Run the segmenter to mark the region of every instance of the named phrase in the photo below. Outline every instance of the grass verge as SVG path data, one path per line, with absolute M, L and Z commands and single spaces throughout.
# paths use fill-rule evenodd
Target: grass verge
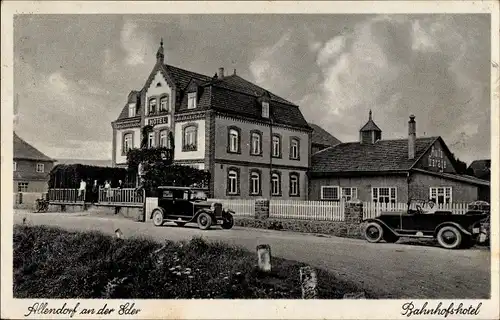
M 160 244 L 152 240 L 139 238 L 122 240 L 96 232 L 72 232 L 50 227 L 15 225 L 14 230 L 14 255 L 13 259 L 14 275 L 14 298 L 102 298 L 113 299 L 136 298 L 152 299 L 229 298 L 252 299 L 258 298 L 281 299 L 301 299 L 301 291 L 299 279 L 299 269 L 303 263 L 276 258 L 272 258 L 273 271 L 268 275 L 256 271 L 256 254 L 237 247 L 219 243 L 207 242 L 200 238 L 194 238 L 188 242 L 167 242 Z M 331 273 L 318 269 L 318 294 L 320 299 L 338 299 L 348 292 L 364 290 L 356 284 L 337 278 Z M 380 294 L 365 290 L 366 298 L 381 298 Z

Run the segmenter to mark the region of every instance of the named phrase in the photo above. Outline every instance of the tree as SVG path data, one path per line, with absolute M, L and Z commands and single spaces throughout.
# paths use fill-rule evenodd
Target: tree
M 137 175 L 140 164 L 144 172 L 141 183 L 141 188 L 145 188 L 146 192 L 150 193 L 153 190 L 162 185 L 183 186 L 194 186 L 206 188 L 210 178 L 210 174 L 206 171 L 187 166 L 173 164 L 174 150 L 174 137 L 170 131 L 168 138 L 170 148 L 160 147 L 148 148 L 148 141 L 149 134 L 152 130 L 152 126 L 145 126 L 142 131 L 141 149 L 130 149 L 127 154 L 127 163 L 129 172 Z

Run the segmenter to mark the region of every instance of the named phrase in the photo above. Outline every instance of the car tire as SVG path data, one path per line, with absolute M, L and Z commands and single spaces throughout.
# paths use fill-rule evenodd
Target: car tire
M 162 226 L 164 221 L 163 218 L 163 214 L 162 210 L 158 209 L 154 209 L 152 215 L 153 224 L 158 227 L 158 226 Z
M 223 229 L 231 229 L 234 225 L 234 220 L 232 216 L 233 215 L 228 215 L 224 221 L 221 226 L 222 226 Z
M 176 226 L 183 227 L 184 227 L 186 223 L 184 222 L 174 222 L 178 225 Z
M 463 237 L 462 233 L 455 227 L 453 226 L 445 226 L 441 228 L 440 228 L 438 232 L 436 237 L 438 242 L 443 248 L 450 249 L 456 249 L 460 247 L 462 243 Z
M 365 238 L 368 242 L 372 243 L 376 243 L 381 241 L 383 238 L 384 234 L 382 226 L 378 223 L 374 222 L 369 222 L 365 228 L 365 233 L 364 231 Z
M 203 212 L 198 215 L 197 220 L 198 225 L 199 229 L 204 230 L 205 230 L 209 229 L 212 224 L 212 220 L 211 216 L 207 213 L 205 212 Z
M 392 232 L 385 232 L 383 236 L 383 240 L 388 243 L 394 243 L 398 241 L 399 240 L 399 236 L 394 235 Z

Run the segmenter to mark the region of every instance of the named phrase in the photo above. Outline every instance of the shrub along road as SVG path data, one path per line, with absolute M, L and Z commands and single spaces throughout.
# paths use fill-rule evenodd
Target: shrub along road
M 160 241 L 167 239 L 176 241 L 189 240 L 194 236 L 201 236 L 209 240 L 219 241 L 242 246 L 253 251 L 258 244 L 270 244 L 273 256 L 300 261 L 325 269 L 342 278 L 356 282 L 366 288 L 385 293 L 384 296 L 402 299 L 406 298 L 423 299 L 488 299 L 490 294 L 490 251 L 478 249 L 460 250 L 448 250 L 437 247 L 402 244 L 371 244 L 362 240 L 332 237 L 320 237 L 306 234 L 236 227 L 230 230 L 215 228 L 205 231 L 189 225 L 183 228 L 168 224 L 163 227 L 155 227 L 150 223 L 141 223 L 119 218 L 70 213 L 38 213 L 16 212 L 14 216 L 15 223 L 21 223 L 25 216 L 27 224 L 57 226 L 71 230 L 95 230 L 111 234 L 119 227 L 126 238 L 147 236 Z

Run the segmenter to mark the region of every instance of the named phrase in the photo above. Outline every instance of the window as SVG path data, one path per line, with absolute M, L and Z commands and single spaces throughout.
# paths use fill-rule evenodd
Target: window
M 298 138 L 291 138 L 290 143 L 290 159 L 299 160 L 300 158 L 300 143 Z
M 351 201 L 349 200 L 357 199 L 357 188 L 356 188 L 345 187 L 341 188 L 341 198 L 346 201 Z
M 452 202 L 452 187 L 431 187 L 430 190 L 430 197 L 429 195 L 430 200 L 432 200 L 437 204 L 451 204 Z
M 269 118 L 269 102 L 262 102 L 262 117 L 267 118 Z
M 160 112 L 165 111 L 169 111 L 169 100 L 168 96 L 165 96 L 161 98 L 160 103 Z
M 260 132 L 256 131 L 252 131 L 251 134 L 251 149 L 250 151 L 251 155 L 261 155 L 262 153 L 262 135 Z
M 299 186 L 299 174 L 297 173 L 292 173 L 290 174 L 289 189 L 289 196 L 298 196 L 300 195 Z
M 277 196 L 281 195 L 281 177 L 279 173 L 277 172 L 273 172 L 271 176 L 271 193 L 273 196 Z
M 394 187 L 380 187 L 378 188 L 372 188 L 372 202 L 379 203 L 396 203 L 396 188 Z
M 13 164 L 13 171 L 17 171 L 17 162 L 14 161 Z
M 281 157 L 281 138 L 280 136 L 275 134 L 272 138 L 272 157 L 278 158 Z
M 194 93 L 188 93 L 188 109 L 192 109 L 196 108 L 196 92 L 192 92 Z
M 148 135 L 148 146 L 149 148 L 153 148 L 155 144 L 154 139 L 154 132 L 150 132 Z
M 45 172 L 44 171 L 44 164 L 42 163 L 37 163 L 36 166 L 36 172 L 41 173 Z
M 162 130 L 160 131 L 159 146 L 162 147 L 167 147 L 168 145 L 168 135 L 167 130 Z
M 233 127 L 228 129 L 228 152 L 233 153 L 239 153 L 240 151 L 240 130 L 237 128 Z
M 156 98 L 151 98 L 149 101 L 149 114 L 157 113 L 156 112 Z
M 250 178 L 250 194 L 253 195 L 260 195 L 261 193 L 261 175 L 259 171 L 255 170 L 253 171 L 251 171 Z
M 123 143 L 122 150 L 122 154 L 127 154 L 128 151 L 133 148 L 133 133 L 125 133 L 123 136 Z
M 230 168 L 229 170 L 228 168 L 227 190 L 227 194 L 230 195 L 237 195 L 239 192 L 239 170 L 235 168 Z
M 186 125 L 188 126 L 184 127 L 183 134 L 183 151 L 196 151 L 197 149 L 197 126 L 195 125 Z
M 136 115 L 136 108 L 135 104 L 130 104 L 129 107 L 128 112 L 128 116 L 131 117 L 135 117 Z
M 19 182 L 18 185 L 18 192 L 27 192 L 28 190 L 28 183 L 26 182 Z
M 339 200 L 339 187 L 337 186 L 321 186 L 321 200 Z

